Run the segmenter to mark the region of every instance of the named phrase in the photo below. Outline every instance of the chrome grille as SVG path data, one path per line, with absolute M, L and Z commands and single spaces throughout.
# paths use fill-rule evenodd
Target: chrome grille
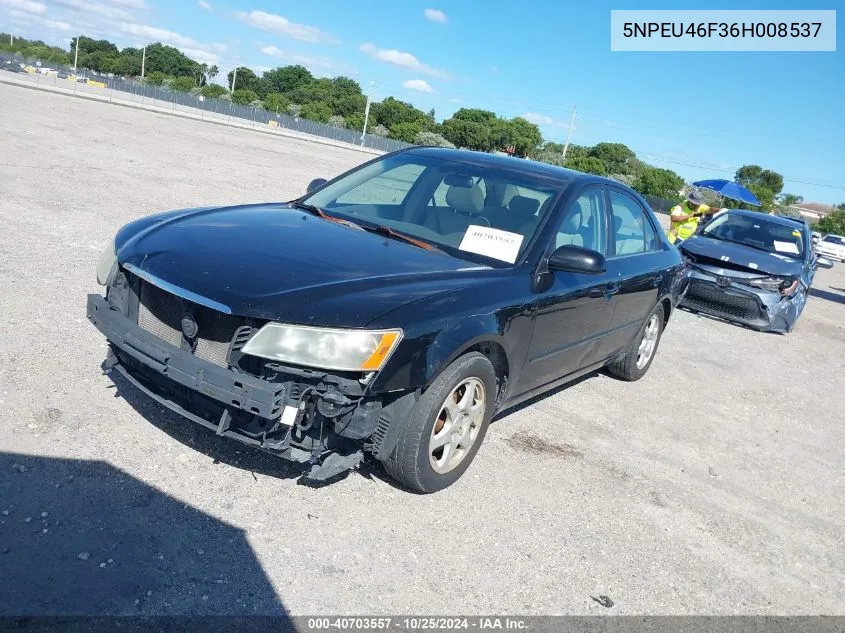
M 245 319 L 239 316 L 229 315 L 184 301 L 178 297 L 144 281 L 140 281 L 138 325 L 171 345 L 179 348 L 182 344 L 181 320 L 184 314 L 184 305 L 190 305 L 197 323 L 198 330 L 194 354 L 199 358 L 223 367 L 228 367 L 228 353 L 231 342 L 238 328 L 244 325 Z

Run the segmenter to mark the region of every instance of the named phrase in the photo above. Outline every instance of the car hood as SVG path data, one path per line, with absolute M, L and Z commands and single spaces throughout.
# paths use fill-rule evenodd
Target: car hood
M 751 247 L 699 235 L 685 240 L 680 246 L 681 250 L 692 255 L 703 264 L 715 265 L 727 268 L 742 269 L 746 272 L 776 276 L 799 275 L 802 269 L 802 262 L 785 256 L 766 252 Z
M 385 313 L 406 304 L 474 282 L 497 270 L 373 234 L 337 224 L 280 203 L 182 210 L 145 218 L 135 231 L 130 224 L 119 232 L 116 246 L 119 262 L 165 283 L 227 307 L 233 314 L 294 323 L 330 326 L 361 327 Z

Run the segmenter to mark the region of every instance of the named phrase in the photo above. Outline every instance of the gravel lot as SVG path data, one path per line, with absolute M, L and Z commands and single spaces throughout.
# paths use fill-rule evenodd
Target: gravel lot
M 224 440 L 155 406 L 130 387 L 100 374 L 106 342 L 84 316 L 85 294 L 97 290 L 93 271 L 100 250 L 120 225 L 142 214 L 178 207 L 291 198 L 313 177 L 334 175 L 370 157 L 366 154 L 0 84 L 0 476 L 0 578 L 0 613 L 123 614 L 379 613 L 702 614 L 845 614 L 843 370 L 845 355 L 845 264 L 821 273 L 797 330 L 789 336 L 765 335 L 681 312 L 673 316 L 650 374 L 632 385 L 598 374 L 501 417 L 492 427 L 476 461 L 460 483 L 440 494 L 419 497 L 389 485 L 379 469 L 357 473 L 322 489 L 296 485 L 296 471 L 271 458 Z M 601 595 L 610 596 L 613 607 L 599 605 Z

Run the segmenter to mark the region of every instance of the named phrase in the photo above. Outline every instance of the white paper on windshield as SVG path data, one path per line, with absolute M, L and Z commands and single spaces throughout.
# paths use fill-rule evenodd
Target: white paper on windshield
M 510 263 L 515 263 L 524 235 L 478 225 L 470 225 L 467 230 L 458 248 L 462 250 L 497 259 Z
M 798 246 L 791 242 L 786 242 L 774 240 L 774 247 L 776 251 L 786 253 L 799 254 Z

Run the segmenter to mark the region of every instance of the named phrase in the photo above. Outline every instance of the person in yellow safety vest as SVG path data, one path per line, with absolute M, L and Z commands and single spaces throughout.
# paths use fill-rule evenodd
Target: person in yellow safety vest
M 690 238 L 695 232 L 702 216 L 715 213 L 720 209 L 712 209 L 704 203 L 703 197 L 697 190 L 691 190 L 684 203 L 676 205 L 670 210 L 670 228 L 667 234 L 671 243 Z

